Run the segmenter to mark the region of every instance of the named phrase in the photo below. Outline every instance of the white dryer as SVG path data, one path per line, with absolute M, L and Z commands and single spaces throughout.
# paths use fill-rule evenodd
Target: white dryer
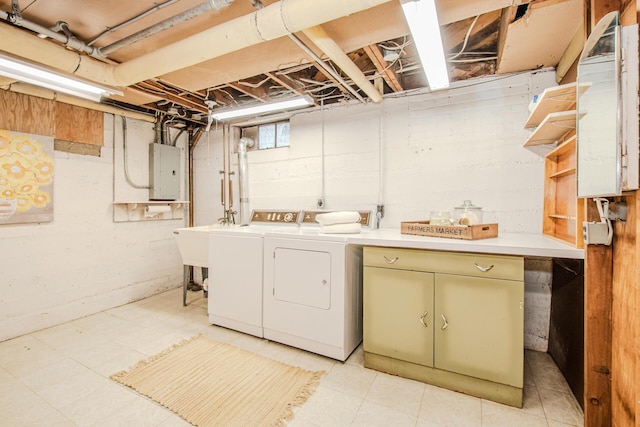
M 282 228 L 298 228 L 299 211 L 253 211 L 250 226 L 236 226 L 218 227 L 211 230 L 209 236 L 209 262 L 208 318 L 211 323 L 263 338 L 262 316 L 263 290 L 263 238 L 267 232 Z
M 343 361 L 349 356 L 362 340 L 362 247 L 347 244 L 347 235 L 320 234 L 317 226 L 305 227 L 304 222 L 300 229 L 266 233 L 264 238 L 263 329 L 265 338 Z

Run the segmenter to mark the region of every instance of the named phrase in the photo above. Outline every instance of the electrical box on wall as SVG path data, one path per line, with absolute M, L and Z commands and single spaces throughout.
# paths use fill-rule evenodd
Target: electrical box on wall
M 174 146 L 155 143 L 149 144 L 150 189 L 149 200 L 177 200 L 180 196 L 180 164 L 181 152 L 180 148 Z

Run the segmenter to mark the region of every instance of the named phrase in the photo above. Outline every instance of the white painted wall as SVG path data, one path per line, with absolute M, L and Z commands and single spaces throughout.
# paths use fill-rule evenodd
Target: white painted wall
M 521 128 L 528 114 L 527 107 L 532 95 L 554 84 L 552 71 L 499 78 L 461 82 L 457 88 L 433 94 L 423 93 L 385 99 L 381 105 L 356 105 L 336 107 L 292 117 L 291 122 L 291 148 L 249 152 L 251 208 L 315 208 L 318 197 L 324 197 L 327 209 L 374 209 L 381 199 L 387 211 L 381 227 L 397 228 L 402 220 L 426 219 L 431 209 L 450 209 L 467 199 L 484 208 L 487 221 L 498 221 L 501 232 L 540 232 L 542 219 L 543 149 L 532 150 L 521 147 L 529 132 Z M 124 179 L 121 122 L 110 115 L 105 115 L 105 144 L 100 158 L 55 152 L 55 210 L 53 223 L 0 226 L 0 251 L 2 258 L 0 305 L 0 341 L 139 299 L 182 284 L 182 263 L 171 231 L 185 224 L 180 220 L 114 223 L 112 201 L 148 200 L 147 190 L 131 188 Z M 214 129 L 200 139 L 194 155 L 195 225 L 211 224 L 221 216 L 219 171 L 222 167 L 222 130 Z M 526 276 L 525 343 L 527 347 L 546 351 L 550 294 L 546 263 L 529 263 Z M 134 184 L 148 184 L 148 144 L 154 140 L 153 125 L 127 119 L 130 175 Z M 186 138 L 183 134 L 177 145 L 185 150 Z
M 148 200 L 148 190 L 134 190 L 125 183 L 122 167 L 122 146 L 121 117 L 116 119 L 114 156 L 114 117 L 105 114 L 105 138 L 101 156 L 97 157 L 55 152 L 54 204 L 54 221 L 50 223 L 10 225 L 0 226 L 0 254 L 2 254 L 0 282 L 0 341 L 133 301 L 182 284 L 182 264 L 171 230 L 184 225 L 182 220 L 113 223 L 113 200 Z M 148 185 L 148 144 L 154 140 L 153 125 L 128 119 L 129 167 L 133 181 Z M 183 135 L 178 144 L 184 150 L 186 139 Z
M 399 228 L 401 220 L 428 219 L 430 210 L 451 210 L 467 199 L 484 208 L 485 222 L 498 222 L 500 232 L 542 233 L 544 155 L 549 148 L 522 148 L 530 131 L 522 128 L 529 114 L 528 107 L 533 95 L 556 83 L 553 70 L 458 82 L 453 89 L 434 93 L 419 92 L 394 98 L 387 97 L 381 104 L 338 106 L 319 111 L 298 114 L 291 118 L 291 145 L 287 148 L 248 152 L 251 209 L 315 209 L 318 197 L 324 198 L 327 209 L 375 209 L 379 202 L 384 203 L 386 216 L 379 225 L 384 228 Z M 221 130 L 215 130 L 202 138 L 195 152 L 195 225 L 211 224 L 222 216 L 219 192 L 222 163 Z M 525 344 L 527 348 L 547 351 L 551 288 L 551 265 L 549 260 L 528 260 L 525 289 Z

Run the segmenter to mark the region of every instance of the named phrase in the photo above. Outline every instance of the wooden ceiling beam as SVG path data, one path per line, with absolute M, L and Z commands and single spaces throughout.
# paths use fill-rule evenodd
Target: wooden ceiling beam
M 301 90 L 288 83 L 274 74 L 266 71 L 265 75 L 278 84 L 290 91 L 300 96 L 305 96 L 305 93 Z M 318 105 L 317 101 L 314 98 L 313 101 L 314 105 Z
M 265 89 L 261 87 L 253 87 L 244 85 L 239 81 L 238 82 L 230 83 L 227 85 L 235 90 L 236 90 L 261 102 L 267 102 L 271 100 Z
M 395 92 L 400 92 L 404 90 L 398 79 L 394 70 L 390 68 L 388 62 L 383 58 L 383 54 L 380 48 L 375 43 L 364 47 L 364 50 L 371 60 L 379 74 L 381 74 L 383 78 L 390 88 Z
M 188 109 L 195 110 L 202 113 L 207 113 L 207 108 L 203 103 L 197 102 L 183 96 L 179 96 L 168 91 L 159 84 L 149 81 L 145 81 L 136 84 L 136 87 L 148 91 L 153 94 L 158 94 L 158 92 L 162 92 L 162 97 L 167 100 L 175 104 L 177 104 Z
M 509 26 L 515 19 L 517 11 L 517 6 L 505 7 L 507 8 L 502 9 L 500 21 L 499 31 L 498 38 L 498 55 L 497 64 L 499 68 L 503 55 L 506 37 Z

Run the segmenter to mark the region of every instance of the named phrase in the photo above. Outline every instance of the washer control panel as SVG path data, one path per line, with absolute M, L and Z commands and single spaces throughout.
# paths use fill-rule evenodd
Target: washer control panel
M 300 211 L 284 210 L 254 210 L 252 213 L 251 222 L 269 223 L 280 224 L 297 224 L 299 219 L 301 215 Z

